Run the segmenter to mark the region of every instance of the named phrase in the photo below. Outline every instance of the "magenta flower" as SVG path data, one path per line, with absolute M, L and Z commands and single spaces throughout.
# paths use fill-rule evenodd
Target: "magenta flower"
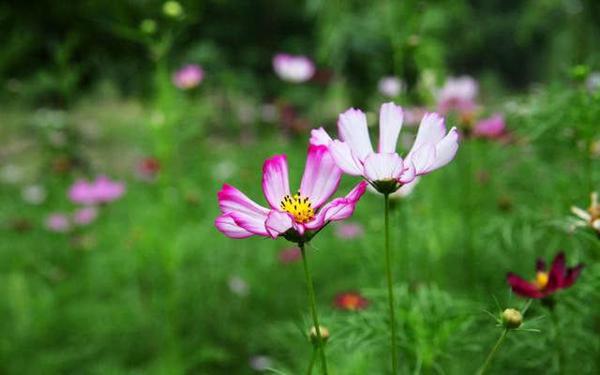
M 315 73 L 315 65 L 307 56 L 298 56 L 282 53 L 274 55 L 273 62 L 273 67 L 275 72 L 282 80 L 297 83 L 301 83 L 307 81 L 312 78 Z
M 76 210 L 73 214 L 73 222 L 77 225 L 84 226 L 89 224 L 93 222 L 97 218 L 98 212 L 97 208 L 93 206 L 86 206 L 88 207 L 83 207 Z
M 204 78 L 204 70 L 199 65 L 193 64 L 189 64 L 184 66 L 173 74 L 172 80 L 173 84 L 180 89 L 185 90 L 191 89 L 197 86 L 201 83 Z
M 489 118 L 481 120 L 476 124 L 474 128 L 473 135 L 476 137 L 492 139 L 496 139 L 500 138 L 504 136 L 506 131 L 506 126 L 504 118 L 501 114 L 496 114 Z
M 91 182 L 81 179 L 75 182 L 70 188 L 68 194 L 70 200 L 75 203 L 86 205 L 93 205 L 111 202 L 121 197 L 125 191 L 125 187 L 123 183 L 110 180 L 110 179 L 105 176 L 98 176 L 95 181 Z
M 474 79 L 468 76 L 462 76 L 457 78 L 452 77 L 448 78 L 445 84 L 439 92 L 437 96 L 438 106 L 438 110 L 444 114 L 451 110 L 455 110 L 461 113 L 473 111 L 476 106 L 475 102 L 478 92 L 478 84 Z
M 305 170 L 298 192 L 292 195 L 289 188 L 287 159 L 285 155 L 278 155 L 266 160 L 263 166 L 262 188 L 270 208 L 260 206 L 234 187 L 224 184 L 218 196 L 221 214 L 215 221 L 216 228 L 227 236 L 233 238 L 244 238 L 256 235 L 274 238 L 282 236 L 291 241 L 301 243 L 309 241 L 315 233 L 332 221 L 342 220 L 351 216 L 359 199 L 365 193 L 366 185 L 363 181 L 355 186 L 349 194 L 326 203 L 337 189 L 342 174 L 325 146 L 309 145 Z
M 328 145 L 333 158 L 340 169 L 350 175 L 361 176 L 380 192 L 384 194 L 391 194 L 403 185 L 411 182 L 418 176 L 429 173 L 448 164 L 454 157 L 458 148 L 458 133 L 454 127 L 447 133 L 443 118 L 435 113 L 426 113 L 421 122 L 416 139 L 411 150 L 403 160 L 396 151 L 397 142 L 403 122 L 403 112 L 401 107 L 390 102 L 382 105 L 380 110 L 379 133 L 379 146 L 377 152 L 373 150 L 368 132 L 366 116 L 362 111 L 352 108 L 341 114 L 338 121 L 338 132 L 342 140 L 332 140 L 323 128 L 312 130 L 311 143 L 319 145 Z
M 527 281 L 518 276 L 513 273 L 508 273 L 507 278 L 507 282 L 515 293 L 521 296 L 529 298 L 545 298 L 559 290 L 570 287 L 578 278 L 583 267 L 583 263 L 571 268 L 567 268 L 565 264 L 565 256 L 563 252 L 559 252 L 554 259 L 550 271 L 546 271 L 546 264 L 544 260 L 538 259 L 536 263 L 536 278 L 531 282 Z
M 300 248 L 296 247 L 290 247 L 292 248 L 287 248 L 280 251 L 278 256 L 279 260 L 282 264 L 287 264 L 295 262 L 301 259 L 301 252 Z
M 46 228 L 52 231 L 57 232 L 68 232 L 71 228 L 71 224 L 68 216 L 62 213 L 52 213 L 47 216 L 45 223 Z

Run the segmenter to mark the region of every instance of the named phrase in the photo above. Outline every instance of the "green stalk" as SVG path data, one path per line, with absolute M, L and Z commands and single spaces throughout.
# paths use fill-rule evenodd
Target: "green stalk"
M 317 354 L 319 351 L 317 346 L 313 346 L 313 350 L 311 356 L 311 358 L 308 369 L 307 370 L 307 375 L 312 375 L 312 371 L 316 360 Z
M 390 319 L 391 343 L 392 370 L 394 375 L 398 374 L 398 372 L 396 338 L 395 315 L 394 308 L 394 301 L 393 284 L 391 266 L 391 255 L 389 235 L 389 194 L 385 194 L 384 196 L 385 238 L 385 247 L 386 269 L 388 292 L 388 296 Z
M 502 332 L 500 336 L 488 355 L 485 361 L 479 370 L 478 369 L 477 375 L 483 375 L 491 363 L 495 355 L 505 338 L 509 330 L 508 328 L 505 328 Z
M 309 269 L 305 249 L 304 243 L 299 243 L 300 248 L 303 262 L 307 287 L 310 308 L 314 326 L 317 334 L 317 339 L 318 343 L 316 344 L 319 350 L 320 354 L 322 370 L 323 374 L 326 375 L 328 374 L 326 358 L 318 317 L 316 306 L 316 302 L 314 288 L 312 278 Z

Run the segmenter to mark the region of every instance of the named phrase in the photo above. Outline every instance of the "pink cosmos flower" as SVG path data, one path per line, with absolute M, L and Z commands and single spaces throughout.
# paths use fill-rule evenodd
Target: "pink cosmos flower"
M 472 77 L 466 76 L 462 76 L 457 78 L 450 77 L 442 88 L 438 93 L 437 97 L 438 105 L 438 110 L 442 113 L 446 113 L 451 110 L 455 110 L 459 112 L 472 112 L 475 108 L 475 100 L 478 93 L 478 84 Z
M 69 220 L 68 216 L 62 213 L 52 213 L 47 216 L 45 223 L 46 228 L 52 231 L 57 232 L 68 232 L 71 228 L 71 224 Z
M 408 155 L 403 160 L 395 151 L 403 120 L 403 112 L 401 107 L 390 102 L 382 105 L 380 110 L 379 133 L 379 146 L 377 152 L 373 150 L 368 132 L 366 116 L 362 111 L 352 108 L 341 114 L 338 121 L 338 132 L 342 141 L 332 139 L 323 128 L 315 129 L 311 132 L 311 144 L 320 145 L 327 145 L 337 166 L 349 175 L 361 176 L 380 192 L 384 194 L 391 194 L 403 185 L 411 182 L 418 176 L 429 173 L 448 164 L 454 157 L 458 148 L 458 133 L 454 127 L 447 133 L 443 118 L 435 113 L 427 113 L 421 121 L 415 141 Z
M 173 84 L 180 89 L 185 90 L 191 89 L 199 85 L 202 81 L 204 77 L 204 73 L 203 69 L 199 65 L 193 64 L 189 64 L 184 66 L 173 74 L 172 80 Z
M 496 139 L 500 138 L 505 135 L 506 127 L 505 123 L 504 118 L 501 114 L 496 114 L 489 118 L 481 120 L 476 124 L 474 128 L 473 135 L 476 137 L 492 139 Z
M 68 194 L 70 200 L 75 203 L 86 205 L 92 205 L 111 202 L 119 198 L 124 194 L 125 190 L 124 184 L 120 182 L 112 181 L 105 176 L 98 176 L 95 181 L 91 182 L 81 179 L 75 182 L 70 188 Z
M 274 55 L 273 62 L 273 67 L 277 75 L 283 80 L 295 83 L 299 83 L 304 82 L 312 78 L 315 73 L 315 65 L 307 56 L 298 56 L 282 53 Z
M 347 239 L 352 239 L 364 236 L 364 229 L 362 225 L 358 223 L 341 223 L 336 226 L 335 230 L 335 234 L 338 238 Z
M 89 224 L 93 222 L 97 218 L 98 212 L 97 208 L 93 206 L 86 206 L 88 207 L 83 207 L 76 210 L 73 214 L 73 222 L 77 225 L 84 226 Z
M 388 97 L 393 98 L 397 96 L 401 93 L 404 88 L 404 84 L 399 78 L 392 76 L 387 76 L 389 77 L 384 77 L 379 81 L 378 85 L 378 89 L 381 94 Z
M 285 155 L 277 155 L 266 160 L 263 166 L 262 188 L 270 208 L 260 206 L 234 187 L 224 184 L 218 195 L 218 199 L 221 212 L 215 222 L 217 229 L 227 236 L 233 238 L 245 238 L 256 235 L 274 238 L 281 236 L 293 242 L 299 243 L 309 241 L 316 233 L 330 222 L 346 219 L 353 214 L 356 204 L 365 191 L 366 183 L 362 182 L 356 185 L 347 196 L 327 201 L 337 189 L 343 172 L 337 167 L 326 146 L 309 145 L 306 166 L 298 192 L 292 195 L 289 188 L 287 159 Z

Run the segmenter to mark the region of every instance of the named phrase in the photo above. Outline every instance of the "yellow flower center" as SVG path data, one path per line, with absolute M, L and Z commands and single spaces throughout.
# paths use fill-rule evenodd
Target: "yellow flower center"
M 536 278 L 534 282 L 538 288 L 540 290 L 545 288 L 548 283 L 549 277 L 548 273 L 546 272 L 538 271 L 536 274 Z
M 292 214 L 296 222 L 301 223 L 305 223 L 311 221 L 314 217 L 314 210 L 310 201 L 308 197 L 302 197 L 299 192 L 292 196 L 286 195 L 283 199 L 280 204 L 281 209 L 286 212 Z

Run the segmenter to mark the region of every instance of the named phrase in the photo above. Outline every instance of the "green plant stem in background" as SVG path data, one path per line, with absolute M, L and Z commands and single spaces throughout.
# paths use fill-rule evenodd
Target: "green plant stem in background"
M 310 362 L 307 371 L 307 375 L 311 375 L 317 355 L 317 352 L 319 352 L 319 348 L 315 345 L 314 344 Z
M 328 374 L 327 365 L 324 347 L 317 313 L 315 296 L 313 283 L 311 275 L 309 269 L 306 255 L 305 250 L 305 243 L 299 243 L 299 245 L 301 252 L 307 287 L 310 308 L 314 326 L 317 334 L 318 348 L 320 353 L 322 370 L 323 374 L 326 375 Z
M 389 194 L 384 194 L 384 207 L 385 229 L 385 248 L 386 270 L 387 281 L 390 322 L 391 344 L 392 370 L 394 375 L 397 374 L 398 367 L 397 360 L 396 335 L 394 303 L 393 284 L 391 266 L 391 253 L 389 235 Z
M 482 366 L 480 368 L 477 372 L 477 375 L 483 375 L 488 368 L 492 361 L 496 353 L 507 335 L 508 331 L 508 328 L 504 328 L 500 336 L 491 350 Z

